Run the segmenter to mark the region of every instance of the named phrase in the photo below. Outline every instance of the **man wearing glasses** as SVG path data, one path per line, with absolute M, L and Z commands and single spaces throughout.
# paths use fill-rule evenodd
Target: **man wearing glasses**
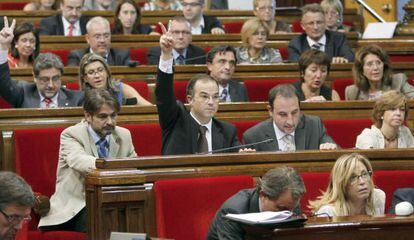
M 68 107 L 78 106 L 82 105 L 84 96 L 83 92 L 70 90 L 61 87 L 61 78 L 64 67 L 59 57 L 50 53 L 40 54 L 35 60 L 33 66 L 34 83 L 30 83 L 23 81 L 15 81 L 11 79 L 7 60 L 8 52 L 8 48 L 13 38 L 13 32 L 15 25 L 15 20 L 10 27 L 6 17 L 4 19 L 5 26 L 0 32 L 0 96 L 4 98 L 11 105 L 16 108 L 45 108 Z
M 191 30 L 192 34 L 226 34 L 220 22 L 216 17 L 212 16 L 206 16 L 203 14 L 204 4 L 205 4 L 204 0 L 182 0 L 183 11 L 183 15 L 191 24 Z
M 24 180 L 24 179 L 12 172 L 0 171 L 0 239 L 9 240 L 15 239 L 17 233 L 21 228 L 24 221 L 31 221 L 30 215 L 32 206 L 35 204 L 35 198 L 31 188 Z
M 324 52 L 328 57 L 332 59 L 332 63 L 346 63 L 354 60 L 354 54 L 349 46 L 345 35 L 342 33 L 326 30 L 326 25 L 324 12 L 321 6 L 317 3 L 305 5 L 302 9 L 302 13 L 301 26 L 305 32 L 299 36 L 296 37 L 291 40 L 288 46 L 289 61 L 293 62 L 297 62 L 302 53 L 309 49 L 315 49 Z
M 102 17 L 95 17 L 90 19 L 86 26 L 87 32 L 85 36 L 87 43 L 89 44 L 89 48 L 78 50 L 71 51 L 71 52 L 68 56 L 68 66 L 78 66 L 83 56 L 87 53 L 94 53 L 101 56 L 106 60 L 109 65 L 116 66 L 128 66 L 130 63 L 130 54 L 128 50 L 111 48 L 111 34 L 109 21 Z
M 174 39 L 174 44 L 172 52 L 174 60 L 174 64 L 177 65 L 206 64 L 206 58 L 203 49 L 191 44 L 192 39 L 191 26 L 189 22 L 183 17 L 179 16 L 180 17 L 174 17 L 171 22 L 171 26 L 169 26 L 171 34 Z M 154 65 L 158 65 L 161 52 L 161 48 L 158 46 L 151 48 L 148 52 L 147 58 L 149 64 Z
M 236 128 L 232 125 L 215 119 L 214 116 L 218 110 L 219 100 L 219 90 L 218 83 L 208 75 L 203 74 L 194 76 L 188 83 L 186 93 L 190 111 L 189 113 L 184 105 L 176 100 L 173 89 L 173 56 L 172 51 L 174 44 L 174 39 L 171 32 L 166 30 L 164 26 L 160 24 L 163 34 L 160 39 L 161 54 L 160 59 L 155 92 L 160 125 L 162 130 L 162 155 L 169 155 L 203 153 L 208 153 L 215 150 L 241 145 L 240 144 L 236 134 Z M 238 149 L 228 150 L 224 152 L 234 151 L 238 151 Z

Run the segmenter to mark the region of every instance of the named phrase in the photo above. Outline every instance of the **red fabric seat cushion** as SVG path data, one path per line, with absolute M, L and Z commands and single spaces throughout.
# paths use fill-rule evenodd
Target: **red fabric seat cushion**
M 68 56 L 70 52 L 70 50 L 55 49 L 51 50 L 53 49 L 49 49 L 47 50 L 43 50 L 40 52 L 45 53 L 52 53 L 60 57 L 64 66 L 67 66 L 68 60 Z
M 270 90 L 271 89 L 275 86 L 281 84 L 294 83 L 292 82 L 299 81 L 296 79 L 247 79 L 243 81 L 246 88 L 249 99 L 249 101 L 253 102 L 258 101 L 268 101 L 268 94 Z
M 240 33 L 243 26 L 244 22 L 225 22 L 227 23 L 223 23 L 223 26 L 227 34 L 228 33 Z
M 134 49 L 130 49 L 130 56 L 131 60 L 138 61 L 139 61 L 140 65 L 146 65 L 148 64 L 147 57 L 147 53 L 149 49 L 147 48 L 132 48 Z
M 243 137 L 242 137 L 244 132 L 248 129 L 252 127 L 258 123 L 260 121 L 256 120 L 251 120 L 249 121 L 235 121 L 231 122 L 232 124 L 236 126 L 237 130 L 237 135 L 240 141 L 242 141 Z
M 167 238 L 172 238 L 178 240 L 200 240 L 205 239 L 211 222 L 214 217 L 216 212 L 227 199 L 242 189 L 253 187 L 253 179 L 249 176 L 229 176 L 225 177 L 199 178 L 188 179 L 164 180 L 155 182 L 154 190 L 155 194 L 157 233 L 158 237 Z
M 23 10 L 24 6 L 31 1 L 27 1 L 29 2 L 4 2 L 0 3 L 0 10 Z
M 187 81 L 174 80 L 174 92 L 177 100 L 181 101 L 181 102 L 185 103 L 187 102 L 186 97 L 186 91 Z
M 357 136 L 362 132 L 364 128 L 370 128 L 372 124 L 372 120 L 368 119 L 351 119 L 347 120 L 324 120 L 323 122 L 327 130 L 328 135 L 332 137 L 332 138 L 337 144 L 343 148 L 353 148 L 355 145 Z
M 159 124 L 139 124 L 141 125 L 135 124 L 137 125 L 124 125 L 122 126 L 130 130 L 132 137 L 133 144 L 135 148 L 136 153 L 140 156 L 161 155 L 161 148 L 162 144 L 161 129 Z
M 352 85 L 354 82 L 355 81 L 351 78 L 338 78 L 333 81 L 331 86 L 333 90 L 337 91 L 341 99 L 341 100 L 345 100 L 345 88 L 348 86 Z
M 4 109 L 13 108 L 12 105 L 11 105 L 1 97 L 0 98 L 0 109 Z
M 302 198 L 300 202 L 301 208 L 303 213 L 310 215 L 310 209 L 308 208 L 309 200 L 316 200 L 317 197 L 322 195 L 322 191 L 325 191 L 329 183 L 329 177 L 330 173 L 328 172 L 305 172 L 300 174 L 304 182 L 306 188 L 306 192 Z

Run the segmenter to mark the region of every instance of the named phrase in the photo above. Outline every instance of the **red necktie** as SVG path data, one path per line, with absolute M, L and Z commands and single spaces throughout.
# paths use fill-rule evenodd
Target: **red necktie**
M 45 102 L 45 106 L 46 108 L 50 108 L 53 103 L 53 101 L 49 98 L 44 98 L 43 102 Z
M 68 35 L 66 36 L 73 36 L 74 25 L 72 24 L 70 24 L 69 29 Z

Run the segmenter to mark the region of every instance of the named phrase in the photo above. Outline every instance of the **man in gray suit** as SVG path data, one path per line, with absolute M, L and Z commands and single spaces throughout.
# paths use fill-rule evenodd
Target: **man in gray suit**
M 269 93 L 269 105 L 267 106 L 270 117 L 269 119 L 259 123 L 246 131 L 243 135 L 244 142 L 247 144 L 253 143 L 269 139 L 273 139 L 274 141 L 258 144 L 253 147 L 258 151 L 289 151 L 315 149 L 336 149 L 338 145 L 326 134 L 326 130 L 320 118 L 316 116 L 306 115 L 300 113 L 299 100 L 296 91 L 292 85 L 288 84 L 281 84 L 271 89 Z
M 410 203 L 414 206 L 414 188 L 398 188 L 393 194 L 392 202 L 389 211 L 390 214 L 395 214 L 395 206 L 399 203 L 406 201 Z
M 43 231 L 69 231 L 86 232 L 86 212 L 85 189 L 84 180 L 87 173 L 96 168 L 95 163 L 97 158 L 109 158 L 136 157 L 136 155 L 129 130 L 116 126 L 116 116 L 120 110 L 120 106 L 117 100 L 106 89 L 91 89 L 86 92 L 85 101 L 83 108 L 85 117 L 81 122 L 64 130 L 61 135 L 58 167 L 55 192 L 50 199 L 50 211 L 46 216 L 42 217 L 39 223 L 39 228 Z
M 127 66 L 131 63 L 130 58 L 130 54 L 128 50 L 111 48 L 111 34 L 109 21 L 102 17 L 95 17 L 88 21 L 86 26 L 87 32 L 85 36 L 86 40 L 89 45 L 89 48 L 78 50 L 71 51 L 68 57 L 68 66 L 78 66 L 83 56 L 87 53 L 94 53 L 101 56 L 106 60 L 109 65 L 116 66 Z
M 30 83 L 23 81 L 15 81 L 11 79 L 7 60 L 8 52 L 8 48 L 13 38 L 13 32 L 15 25 L 14 19 L 10 27 L 6 17 L 5 20 L 5 26 L 0 33 L 0 95 L 15 108 L 44 108 L 67 107 L 79 106 L 83 103 L 84 92 L 69 90 L 60 86 L 64 67 L 59 57 L 51 53 L 41 54 L 35 59 L 33 66 L 34 83 Z
M 282 211 L 286 210 L 293 211 L 299 215 L 300 209 L 299 202 L 306 190 L 302 179 L 298 173 L 293 168 L 287 167 L 270 169 L 260 180 L 256 188 L 242 190 L 227 200 L 216 213 L 211 225 L 206 239 L 213 240 L 219 239 L 238 240 L 244 239 L 245 232 L 240 224 L 234 221 L 224 218 L 227 213 L 235 214 L 254 213 L 268 211 Z
M 231 79 L 234 73 L 237 61 L 236 56 L 236 50 L 232 46 L 226 45 L 221 45 L 213 48 L 208 52 L 207 57 L 207 62 L 208 74 L 215 80 L 219 83 L 219 94 L 221 102 L 247 102 L 248 98 L 246 89 L 244 85 L 236 81 Z
M 289 61 L 293 62 L 297 62 L 302 53 L 311 48 L 325 52 L 330 59 L 332 59 L 332 63 L 346 63 L 354 60 L 354 55 L 347 41 L 346 35 L 342 33 L 326 30 L 326 26 L 324 12 L 321 6 L 317 3 L 305 5 L 302 9 L 302 13 L 301 26 L 304 30 L 306 32 L 292 39 L 289 43 L 288 47 Z

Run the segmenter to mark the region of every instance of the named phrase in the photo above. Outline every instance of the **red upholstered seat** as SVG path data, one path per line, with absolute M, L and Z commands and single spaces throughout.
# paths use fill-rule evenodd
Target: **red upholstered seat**
M 232 124 L 236 126 L 237 130 L 237 135 L 240 141 L 242 141 L 242 137 L 244 132 L 248 129 L 255 125 L 260 121 L 256 120 L 252 120 L 250 121 L 237 121 L 231 122 Z
M 244 84 L 247 90 L 249 101 L 253 102 L 258 101 L 268 101 L 268 94 L 270 89 L 279 84 L 283 84 L 292 83 L 299 80 L 295 79 L 246 79 L 245 81 L 244 79 Z
M 158 237 L 167 238 L 172 238 L 176 240 L 200 240 L 205 239 L 211 222 L 214 217 L 216 212 L 223 203 L 227 199 L 242 189 L 253 187 L 253 179 L 249 176 L 228 176 L 226 177 L 198 178 L 189 179 L 163 180 L 155 182 L 154 190 L 155 194 L 157 233 Z
M 15 2 L 11 1 L 13 2 L 4 2 L 0 3 L 0 10 L 23 10 L 24 6 L 30 1 L 26 2 Z
M 391 62 L 413 62 L 414 60 L 414 55 L 411 54 L 407 55 L 397 54 L 394 54 L 390 55 L 390 58 Z
M 140 65 L 146 65 L 148 64 L 147 57 L 147 53 L 149 49 L 147 48 L 132 48 L 134 49 L 130 49 L 130 56 L 131 60 L 138 61 L 139 61 Z
M 288 54 L 287 47 L 282 47 L 284 48 L 279 48 L 279 51 L 283 60 L 288 60 Z
M 0 98 L 0 109 L 14 108 L 10 105 L 10 104 L 1 97 Z
M 362 132 L 364 128 L 370 128 L 372 124 L 372 120 L 368 119 L 350 119 L 346 120 L 324 120 L 323 122 L 327 130 L 328 135 L 330 135 L 334 141 L 338 144 L 343 148 L 353 148 L 355 145 L 357 136 Z
M 69 82 L 65 84 L 66 88 L 68 89 L 75 90 L 79 90 L 79 82 Z
M 162 138 L 161 129 L 159 124 L 138 124 L 136 125 L 124 125 L 122 126 L 130 130 L 132 137 L 133 144 L 135 148 L 136 153 L 140 156 L 161 155 Z
M 375 185 L 386 193 L 386 197 L 385 212 L 388 212 L 392 200 L 392 196 L 394 192 L 397 188 L 414 187 L 414 170 L 408 170 L 388 171 L 380 170 L 376 171 L 374 170 L 374 181 Z
M 70 52 L 70 50 L 54 49 L 47 49 L 49 50 L 44 50 L 40 52 L 46 53 L 47 52 L 52 53 L 60 57 L 64 66 L 66 66 L 68 61 L 68 56 Z
M 240 33 L 243 25 L 245 23 L 243 22 L 225 22 L 227 23 L 223 23 L 223 26 L 227 34 L 228 33 Z
M 333 90 L 337 91 L 341 99 L 341 100 L 345 100 L 345 88 L 348 86 L 353 84 L 354 82 L 355 81 L 351 78 L 338 78 L 333 81 L 331 86 Z
M 292 32 L 303 33 L 304 31 L 302 27 L 301 28 L 301 24 L 300 21 L 296 21 L 292 22 L 291 26 Z
M 177 100 L 179 100 L 184 103 L 186 103 L 186 91 L 187 81 L 174 80 L 174 92 Z
M 308 208 L 309 200 L 315 200 L 318 196 L 322 195 L 321 191 L 325 191 L 328 185 L 329 181 L 329 177 L 330 173 L 328 172 L 305 172 L 300 174 L 304 182 L 306 188 L 306 192 L 302 198 L 300 202 L 302 211 L 303 213 L 308 214 L 310 213 L 310 209 Z

